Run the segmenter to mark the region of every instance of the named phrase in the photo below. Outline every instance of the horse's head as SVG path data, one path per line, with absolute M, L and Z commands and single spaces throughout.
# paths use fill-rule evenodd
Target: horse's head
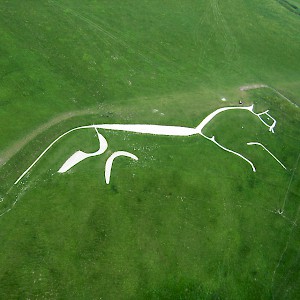
M 269 114 L 269 110 L 267 110 L 261 113 L 255 113 L 253 112 L 260 120 L 264 125 L 268 127 L 270 132 L 274 133 L 274 129 L 276 125 L 276 120 Z

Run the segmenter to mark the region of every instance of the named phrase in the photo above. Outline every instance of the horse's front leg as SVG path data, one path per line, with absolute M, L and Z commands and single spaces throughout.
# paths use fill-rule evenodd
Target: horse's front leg
M 131 153 L 124 151 L 116 151 L 118 152 L 114 152 L 107 160 L 105 166 L 105 176 L 106 184 L 109 184 L 110 182 L 111 171 L 113 162 L 116 157 L 121 156 L 125 156 L 131 158 L 135 160 L 138 160 L 138 157 Z
M 99 150 L 93 153 L 86 153 L 80 150 L 76 152 L 70 157 L 67 160 L 58 171 L 60 173 L 64 173 L 69 170 L 74 166 L 85 159 L 91 157 L 100 155 L 105 152 L 108 147 L 108 144 L 106 140 L 103 136 L 103 135 L 98 132 L 97 128 L 94 129 L 96 130 L 99 142 Z

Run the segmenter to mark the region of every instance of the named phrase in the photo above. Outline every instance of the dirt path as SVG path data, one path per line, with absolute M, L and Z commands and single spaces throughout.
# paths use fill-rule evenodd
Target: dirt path
M 268 86 L 264 84 L 254 84 L 250 85 L 242 86 L 239 88 L 241 91 L 245 91 L 254 89 L 263 88 L 267 88 Z
M 254 105 L 246 107 L 240 106 L 236 107 L 230 106 L 217 109 L 202 120 L 198 126 L 194 127 L 171 126 L 151 124 L 100 124 L 86 125 L 70 129 L 59 136 L 46 147 L 45 149 L 25 171 L 21 175 L 15 182 L 14 184 L 18 184 L 18 183 L 50 149 L 57 142 L 68 134 L 81 129 L 93 129 L 97 131 L 100 147 L 98 151 L 91 153 L 86 153 L 80 150 L 75 152 L 63 165 L 58 172 L 63 174 L 74 166 L 87 158 L 100 155 L 106 151 L 108 144 L 106 140 L 98 131 L 98 129 L 112 130 L 116 130 L 136 133 L 157 135 L 170 136 L 190 136 L 199 134 L 205 138 L 211 141 L 223 150 L 238 156 L 251 165 L 253 172 L 256 172 L 256 168 L 252 162 L 241 154 L 225 147 L 216 141 L 215 136 L 210 137 L 205 135 L 202 131 L 207 124 L 217 115 L 228 110 L 246 110 L 258 117 L 263 124 L 268 127 L 270 132 L 274 133 L 274 128 L 276 124 L 276 120 L 268 113 L 268 110 L 260 113 L 255 113 L 253 110 Z M 108 185 L 109 181 L 111 168 L 114 158 L 120 155 L 126 156 L 138 160 L 136 156 L 128 152 L 121 151 L 117 151 L 106 161 L 105 172 L 106 182 Z M 262 147 L 285 168 L 283 164 L 264 146 L 261 144 L 256 142 L 252 142 L 247 145 L 259 145 Z M 273 120 L 273 125 L 268 125 L 261 117 L 261 115 L 266 115 Z
M 61 122 L 76 116 L 87 115 L 92 114 L 96 114 L 97 110 L 87 109 L 85 110 L 74 111 L 62 114 L 52 119 L 40 126 L 23 138 L 17 141 L 10 146 L 1 153 L 0 154 L 0 168 L 4 165 L 18 152 L 28 143 L 38 136 L 40 134 L 44 132 L 51 127 Z
M 62 114 L 52 119 L 46 123 L 37 128 L 29 134 L 23 138 L 17 141 L 1 153 L 0 154 L 0 169 L 4 165 L 18 152 L 28 143 L 38 136 L 38 135 L 42 133 L 51 127 L 61 122 L 76 116 L 92 114 L 96 114 L 98 110 L 90 109 L 75 111 Z M 265 88 L 269 88 L 296 107 L 298 108 L 300 107 L 275 89 L 267 85 L 263 84 L 253 84 L 239 87 L 240 91 L 245 91 L 254 89 Z

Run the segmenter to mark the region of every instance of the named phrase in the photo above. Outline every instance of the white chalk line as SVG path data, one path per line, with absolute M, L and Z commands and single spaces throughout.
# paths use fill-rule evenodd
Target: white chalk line
M 276 121 L 269 113 L 268 114 L 269 110 L 266 111 L 258 114 L 257 115 L 264 124 L 269 127 L 269 132 L 270 130 L 273 134 L 274 133 L 274 129 L 276 125 Z M 273 123 L 270 127 L 260 116 L 265 114 L 266 115 L 273 120 Z
M 62 134 L 49 145 L 27 169 L 21 175 L 16 181 L 15 184 L 17 184 L 31 169 L 53 145 L 63 137 L 68 134 L 76 130 L 94 128 L 97 132 L 100 145 L 99 150 L 93 153 L 87 153 L 80 151 L 75 152 L 63 165 L 59 170 L 60 173 L 64 173 L 78 163 L 86 158 L 102 154 L 107 149 L 108 145 L 106 139 L 96 130 L 98 129 L 117 130 L 138 133 L 173 136 L 189 136 L 199 134 L 211 141 L 225 151 L 229 152 L 238 156 L 251 165 L 253 171 L 255 172 L 256 170 L 253 163 L 248 159 L 242 155 L 223 146 L 216 141 L 214 137 L 207 137 L 202 131 L 204 128 L 214 117 L 222 112 L 230 110 L 246 110 L 257 116 L 264 125 L 268 127 L 270 131 L 274 133 L 274 128 L 276 124 L 276 120 L 269 115 L 268 111 L 261 113 L 255 113 L 253 110 L 253 105 L 246 107 L 224 107 L 216 110 L 203 119 L 201 123 L 195 128 L 176 126 L 153 125 L 147 124 L 103 124 L 82 126 L 74 128 Z M 260 116 L 266 113 L 273 121 L 273 125 L 268 125 Z
M 229 149 L 225 147 L 220 144 L 215 140 L 215 136 L 214 136 L 211 138 L 209 138 L 205 136 L 206 138 L 210 140 L 218 146 L 224 150 L 240 157 L 244 160 L 251 165 L 253 172 L 256 172 L 256 169 L 253 163 L 248 159 L 239 153 Z
M 273 154 L 268 150 L 265 146 L 258 142 L 248 142 L 247 145 L 258 145 L 260 146 L 270 154 L 284 169 L 287 169 L 281 161 Z
M 16 181 L 14 184 L 17 184 L 31 169 L 42 157 L 53 145 L 63 137 L 69 133 L 70 133 L 77 130 L 85 128 L 85 126 L 81 127 L 78 127 L 70 130 L 66 132 L 61 135 L 50 144 L 38 157 L 22 174 Z M 90 128 L 89 126 L 88 128 Z
M 99 142 L 99 150 L 93 153 L 86 153 L 82 151 L 78 151 L 73 154 L 63 165 L 58 171 L 60 173 L 64 173 L 80 162 L 87 158 L 100 155 L 104 153 L 108 147 L 108 144 L 105 138 L 98 132 L 96 128 L 94 129 L 96 130 Z
M 138 157 L 131 153 L 124 151 L 116 151 L 118 152 L 114 152 L 107 160 L 105 166 L 105 176 L 106 184 L 109 184 L 110 182 L 111 171 L 113 162 L 116 157 L 123 156 L 131 158 L 135 160 L 138 160 Z

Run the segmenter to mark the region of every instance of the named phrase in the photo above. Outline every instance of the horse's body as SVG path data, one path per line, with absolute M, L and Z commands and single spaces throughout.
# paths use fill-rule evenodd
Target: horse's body
M 116 130 L 136 133 L 157 135 L 170 136 L 189 136 L 198 134 L 211 141 L 222 149 L 238 156 L 251 165 L 253 171 L 256 171 L 254 164 L 248 159 L 239 153 L 238 153 L 223 146 L 217 142 L 214 136 L 209 137 L 203 133 L 204 127 L 216 116 L 222 112 L 229 110 L 246 110 L 258 117 L 262 123 L 268 127 L 270 132 L 274 133 L 274 129 L 276 124 L 276 120 L 268 114 L 268 111 L 260 113 L 255 113 L 253 110 L 253 105 L 246 107 L 225 107 L 217 109 L 206 117 L 202 121 L 197 127 L 193 128 L 177 126 L 154 125 L 140 124 L 106 124 L 88 125 L 74 128 L 61 135 L 50 144 L 18 179 L 15 183 L 16 185 L 56 142 L 66 135 L 74 131 L 84 129 L 93 129 L 97 131 L 99 142 L 99 150 L 93 153 L 87 153 L 80 151 L 75 152 L 63 165 L 58 172 L 63 173 L 67 171 L 80 162 L 87 158 L 100 155 L 105 152 L 108 147 L 108 144 L 105 138 L 99 132 L 99 130 Z M 106 163 L 105 170 L 106 183 L 109 183 L 112 165 L 114 158 L 121 156 L 126 156 L 136 160 L 139 160 L 134 154 L 123 151 L 118 151 L 111 155 Z M 274 121 L 270 126 L 260 117 L 265 114 Z M 265 150 L 266 148 L 259 143 L 252 142 L 247 145 L 261 145 Z M 283 164 L 269 151 L 268 152 L 285 168 Z

